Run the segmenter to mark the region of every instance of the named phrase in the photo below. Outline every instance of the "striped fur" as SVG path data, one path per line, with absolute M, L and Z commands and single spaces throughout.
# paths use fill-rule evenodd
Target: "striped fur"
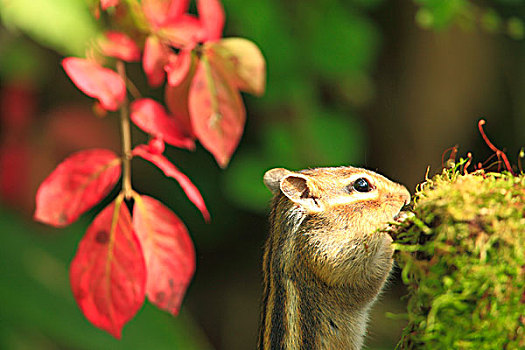
M 291 187 L 274 191 L 275 195 L 270 216 L 270 232 L 264 248 L 263 263 L 263 290 L 258 350 L 297 349 L 341 349 L 356 350 L 362 347 L 369 308 L 379 293 L 392 267 L 392 253 L 389 236 L 372 233 L 377 228 L 394 217 L 410 196 L 405 188 L 377 174 L 358 168 L 345 167 L 341 168 L 328 168 L 329 179 L 322 168 L 295 173 L 286 171 L 281 179 L 272 177 L 269 188 L 273 190 L 284 186 L 277 183 L 297 174 Z M 349 178 L 354 179 L 364 172 L 373 181 L 378 193 L 365 197 L 349 194 L 329 197 L 323 192 L 330 188 L 345 187 Z M 298 197 L 292 192 L 301 187 L 301 180 L 309 185 Z M 303 206 L 302 201 L 308 196 L 314 199 Z M 324 209 L 310 211 L 312 205 Z

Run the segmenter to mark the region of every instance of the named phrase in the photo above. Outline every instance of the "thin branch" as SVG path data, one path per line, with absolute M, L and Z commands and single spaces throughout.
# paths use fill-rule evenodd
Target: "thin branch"
M 122 192 L 127 200 L 131 198 L 133 193 L 131 183 L 131 160 L 132 156 L 131 151 L 131 137 L 129 115 L 128 100 L 126 96 L 120 108 L 120 121 L 121 127 L 122 149 L 123 175 L 122 188 Z M 127 80 L 124 62 L 119 60 L 117 63 L 117 71 L 120 76 L 126 83 Z
M 128 90 L 133 97 L 134 99 L 138 99 L 142 98 L 142 96 L 140 92 L 136 86 L 130 79 L 126 79 L 126 85 Z

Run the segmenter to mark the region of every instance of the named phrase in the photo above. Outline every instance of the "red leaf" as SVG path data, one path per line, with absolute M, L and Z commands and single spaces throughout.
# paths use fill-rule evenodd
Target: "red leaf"
M 112 151 L 101 149 L 96 149 L 78 152 L 70 156 L 57 166 L 53 172 L 41 183 L 36 195 L 36 207 L 34 219 L 58 227 L 62 227 L 72 223 L 83 213 L 91 208 L 106 196 L 118 180 L 121 172 L 120 159 Z
M 157 34 L 165 40 L 169 41 L 170 45 L 179 48 L 184 48 L 191 50 L 200 40 L 202 29 L 201 24 L 197 18 L 186 14 L 165 25 L 158 30 Z
M 62 64 L 64 69 L 75 85 L 87 95 L 98 99 L 104 109 L 116 111 L 124 100 L 126 93 L 125 83 L 115 71 L 102 67 L 97 63 L 84 59 L 72 57 L 63 59 Z
M 189 6 L 189 0 L 142 0 L 142 8 L 145 15 L 149 23 L 156 29 L 164 25 L 177 19 L 178 17 L 182 16 Z
M 241 38 L 226 38 L 214 43 L 208 44 L 205 46 L 206 55 L 210 56 L 210 62 L 214 65 L 222 65 L 223 70 L 229 72 L 232 76 L 236 85 L 239 89 L 259 96 L 263 94 L 265 89 L 266 73 L 266 66 L 264 58 L 258 47 L 251 41 Z
M 159 137 L 169 144 L 178 147 L 190 149 L 194 149 L 195 145 L 193 139 L 184 133 L 184 131 L 179 126 L 175 118 L 167 114 L 163 106 L 151 99 L 147 98 L 143 98 L 133 102 L 130 107 L 131 111 L 130 117 L 135 124 L 144 131 L 156 137 Z
M 234 87 L 230 79 L 227 79 L 225 74 L 209 64 L 205 57 L 198 66 L 190 88 L 189 97 L 189 109 L 194 133 L 205 148 L 213 154 L 220 167 L 226 167 L 242 136 L 245 122 L 245 109 L 239 91 Z
M 100 3 L 103 10 L 105 10 L 110 7 L 117 6 L 120 2 L 120 0 L 100 0 Z
M 140 50 L 136 44 L 131 38 L 124 34 L 119 32 L 112 31 L 108 31 L 98 42 L 100 48 L 103 54 L 106 56 L 114 57 L 126 61 L 131 62 L 135 62 L 140 60 Z
M 197 0 L 197 5 L 199 16 L 201 20 L 204 32 L 204 36 L 203 41 L 212 41 L 220 39 L 222 35 L 222 31 L 224 26 L 225 20 L 225 15 L 224 10 L 220 1 L 218 0 Z
M 133 149 L 132 154 L 143 158 L 151 162 L 163 171 L 166 176 L 174 178 L 178 182 L 189 199 L 201 212 L 206 221 L 209 221 L 210 215 L 206 207 L 203 199 L 199 191 L 189 178 L 174 166 L 168 159 L 161 155 L 151 153 L 146 145 L 138 145 Z
M 95 219 L 89 227 L 86 234 L 80 242 L 75 256 L 70 267 L 70 282 L 75 299 L 86 318 L 96 326 L 107 331 L 115 337 L 120 339 L 122 327 L 133 317 L 143 304 L 145 296 L 146 278 L 146 270 L 145 261 L 139 241 L 133 230 L 130 214 L 125 204 L 117 199 L 103 210 Z
M 170 210 L 160 202 L 150 197 L 142 195 L 143 196 L 135 196 L 135 205 L 133 211 L 133 226 L 142 246 L 146 263 L 147 275 L 146 293 L 150 301 L 158 307 L 167 311 L 174 315 L 178 313 L 184 294 L 195 270 L 195 253 L 191 239 L 182 221 Z
M 177 118 L 179 125 L 186 130 L 186 134 L 194 136 L 193 128 L 192 128 L 188 104 L 189 91 L 195 71 L 196 64 L 191 64 L 189 72 L 179 85 L 173 86 L 168 84 L 165 88 L 165 102 L 168 109 L 173 116 Z
M 160 138 L 155 137 L 148 142 L 148 151 L 153 154 L 161 154 L 163 153 L 165 149 L 165 145 L 163 140 Z
M 144 71 L 146 74 L 149 84 L 154 87 L 160 86 L 164 81 L 165 73 L 164 66 L 167 64 L 169 56 L 169 49 L 163 44 L 160 41 L 156 36 L 149 36 L 145 42 L 144 53 L 142 62 Z
M 176 86 L 181 84 L 187 76 L 192 64 L 192 54 L 190 50 L 182 49 L 178 55 L 171 55 L 168 63 L 165 67 L 166 73 L 167 71 L 168 84 L 172 86 Z

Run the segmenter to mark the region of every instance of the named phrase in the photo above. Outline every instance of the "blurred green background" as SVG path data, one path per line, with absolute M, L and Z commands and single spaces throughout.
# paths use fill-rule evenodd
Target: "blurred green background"
M 463 156 L 470 150 L 476 162 L 484 161 L 492 155 L 477 131 L 477 119 L 487 118 L 486 130 L 494 143 L 505 149 L 512 162 L 517 163 L 519 150 L 525 143 L 525 51 L 524 32 L 525 6 L 521 0 L 478 1 L 294 0 L 223 0 L 227 16 L 225 36 L 243 36 L 257 43 L 268 61 L 268 88 L 262 99 L 244 95 L 248 116 L 245 133 L 228 169 L 220 170 L 210 155 L 200 147 L 193 153 L 168 148 L 168 157 L 189 176 L 201 190 L 213 218 L 207 225 L 174 181 L 164 178 L 160 171 L 141 160 L 133 161 L 133 187 L 166 202 L 187 224 L 197 250 L 197 272 L 185 298 L 181 315 L 175 319 L 147 304 L 125 328 L 120 343 L 88 323 L 75 305 L 68 284 L 68 265 L 89 222 L 103 206 L 99 206 L 69 228 L 57 230 L 32 222 L 36 187 L 63 158 L 74 151 L 91 147 L 119 148 L 119 131 L 115 114 L 99 119 L 92 114 L 92 101 L 75 88 L 58 64 L 63 55 L 82 55 L 86 43 L 102 28 L 91 16 L 84 0 L 0 0 L 0 197 L 0 349 L 254 349 L 259 313 L 261 249 L 267 232 L 266 213 L 270 196 L 260 178 L 271 167 L 301 168 L 325 165 L 360 165 L 378 171 L 414 189 L 430 165 L 430 173 L 440 171 L 442 152 L 457 143 Z M 369 349 L 393 349 L 405 321 L 385 315 L 404 312 L 403 287 L 395 274 L 373 311 L 366 343 Z M 128 66 L 130 75 L 145 95 L 162 99 L 162 89 L 149 90 L 138 64 Z M 146 136 L 133 129 L 134 143 L 144 141 Z

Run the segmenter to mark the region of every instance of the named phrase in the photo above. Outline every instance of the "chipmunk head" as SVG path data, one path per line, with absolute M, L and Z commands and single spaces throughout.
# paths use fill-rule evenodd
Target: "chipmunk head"
M 276 195 L 281 193 L 296 205 L 302 208 L 306 214 L 320 215 L 324 214 L 329 215 L 334 211 L 345 216 L 352 215 L 354 223 L 364 221 L 370 224 L 362 223 L 364 229 L 368 226 L 372 226 L 390 221 L 396 216 L 404 205 L 410 203 L 410 194 L 404 186 L 391 181 L 383 176 L 365 169 L 350 167 L 337 167 L 335 168 L 321 168 L 309 169 L 295 172 L 280 168 L 269 170 L 264 176 L 264 184 Z M 340 211 L 347 211 L 346 215 Z
M 285 217 L 293 217 L 296 222 L 295 234 L 300 243 L 296 246 L 308 257 L 317 273 L 328 282 L 341 283 L 349 282 L 349 276 L 356 276 L 348 271 L 352 268 L 371 269 L 370 273 L 374 274 L 376 259 L 382 260 L 384 266 L 390 270 L 392 252 L 390 246 L 391 238 L 387 235 L 374 232 L 379 228 L 395 219 L 404 205 L 410 203 L 410 194 L 405 187 L 369 170 L 351 167 L 337 167 L 335 168 L 317 168 L 295 172 L 280 168 L 269 170 L 264 177 L 265 184 L 277 198 L 279 209 Z M 378 271 L 377 276 L 384 275 L 384 271 Z

